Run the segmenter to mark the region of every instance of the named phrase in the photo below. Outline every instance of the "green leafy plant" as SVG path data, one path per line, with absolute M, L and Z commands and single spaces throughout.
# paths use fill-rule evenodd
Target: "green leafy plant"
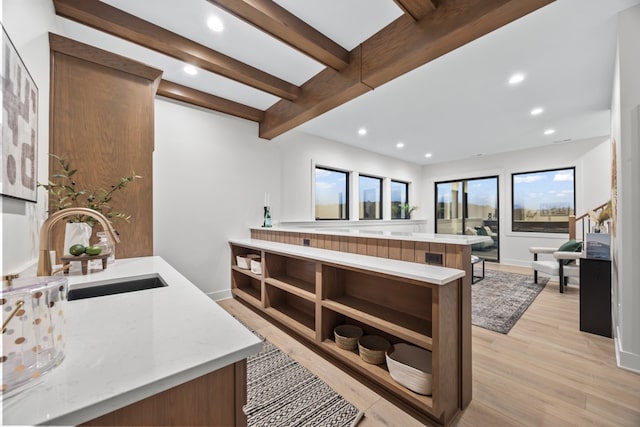
M 398 214 L 402 218 L 410 219 L 413 212 L 419 208 L 416 206 L 410 206 L 410 205 L 405 203 L 405 204 L 399 203 L 401 204 L 395 204 L 392 206 L 394 210 L 394 213 Z
M 70 162 L 62 156 L 50 155 L 56 159 L 58 164 L 47 184 L 38 183 L 38 186 L 44 188 L 51 196 L 49 213 L 72 207 L 84 207 L 92 209 L 101 213 L 111 220 L 123 220 L 128 222 L 132 217 L 121 211 L 115 211 L 110 204 L 115 193 L 126 188 L 128 184 L 143 177 L 134 174 L 120 179 L 108 189 L 102 188 L 93 189 L 79 188 L 74 178 L 78 170 L 72 168 Z M 69 222 L 85 222 L 92 227 L 96 224 L 96 220 L 86 215 L 72 215 L 66 218 Z

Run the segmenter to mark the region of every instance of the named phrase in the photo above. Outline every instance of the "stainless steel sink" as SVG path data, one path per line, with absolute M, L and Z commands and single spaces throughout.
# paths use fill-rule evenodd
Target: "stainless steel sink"
M 99 297 L 109 295 L 139 291 L 163 287 L 167 286 L 160 276 L 156 275 L 155 276 L 126 278 L 118 281 L 80 288 L 73 288 L 68 291 L 67 298 L 70 301 L 89 298 Z

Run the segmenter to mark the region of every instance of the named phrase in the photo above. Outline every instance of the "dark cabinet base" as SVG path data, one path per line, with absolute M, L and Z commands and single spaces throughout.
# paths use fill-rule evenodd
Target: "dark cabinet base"
M 612 319 L 611 306 L 612 302 L 611 289 L 611 260 L 589 259 L 580 259 L 580 330 L 591 333 L 611 338 L 612 336 Z

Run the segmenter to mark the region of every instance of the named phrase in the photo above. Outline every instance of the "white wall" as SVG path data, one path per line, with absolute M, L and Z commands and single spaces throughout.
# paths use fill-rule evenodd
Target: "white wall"
M 313 163 L 403 180 L 414 183 L 413 189 L 417 197 L 421 167 L 298 132 L 290 132 L 273 141 L 259 140 L 257 124 L 247 121 L 159 98 L 155 102 L 154 199 L 154 254 L 164 258 L 201 289 L 215 300 L 229 296 L 230 281 L 228 239 L 249 237 L 249 228 L 262 225 L 264 193 L 269 191 L 271 198 L 272 218 L 274 222 L 313 219 L 312 202 Z
M 434 213 L 435 182 L 489 176 L 498 176 L 499 188 L 499 226 L 501 231 L 500 250 L 501 262 L 505 264 L 530 266 L 532 256 L 527 249 L 532 246 L 541 246 L 558 247 L 567 240 L 569 234 L 530 233 L 511 232 L 511 174 L 515 173 L 576 166 L 576 213 L 580 215 L 588 210 L 608 200 L 610 196 L 610 188 L 608 184 L 610 177 L 610 160 L 598 157 L 608 150 L 609 144 L 606 137 L 593 139 L 553 145 L 546 147 L 471 158 L 464 160 L 423 167 L 421 206 L 425 206 L 428 213 L 428 230 L 433 233 L 435 228 L 433 217 Z
M 618 24 L 618 51 L 612 103 L 612 135 L 617 142 L 617 185 L 618 201 L 616 234 L 613 238 L 612 252 L 613 266 L 612 272 L 614 332 L 616 341 L 616 353 L 620 366 L 640 372 L 640 296 L 638 254 L 640 254 L 640 200 L 638 188 L 640 180 L 640 52 L 637 47 L 640 36 L 640 6 L 636 6 L 620 13 Z
M 38 88 L 38 181 L 46 181 L 48 174 L 49 123 L 49 54 L 48 31 L 56 32 L 56 21 L 52 0 L 2 0 L 2 23 L 31 75 L 34 79 Z M 21 272 L 34 265 L 37 259 L 38 233 L 40 226 L 46 215 L 46 193 L 42 190 L 38 190 L 38 204 L 12 199 L 0 197 L 2 208 L 2 246 L 0 270 L 5 274 Z
M 280 212 L 279 188 L 281 163 L 276 145 L 258 138 L 257 124 L 247 121 L 158 98 L 155 103 L 154 202 L 154 254 L 161 256 L 212 298 L 219 299 L 230 295 L 229 251 L 228 239 L 249 237 L 249 227 L 262 225 L 265 191 L 271 192 L 271 203 L 275 212 Z
M 417 201 L 421 192 L 421 170 L 420 166 L 329 140 L 298 132 L 289 132 L 272 141 L 280 147 L 282 166 L 282 189 L 282 212 L 275 212 L 275 216 L 282 221 L 311 221 L 315 219 L 315 213 L 313 207 L 313 164 L 380 177 L 409 182 L 409 199 L 411 205 L 418 205 Z M 357 177 L 354 173 L 350 186 L 351 198 L 350 214 L 352 219 L 358 219 L 357 197 L 352 196 L 358 192 Z M 383 189 L 384 218 L 390 218 L 390 209 L 389 186 Z M 411 217 L 420 220 L 426 212 L 421 207 Z

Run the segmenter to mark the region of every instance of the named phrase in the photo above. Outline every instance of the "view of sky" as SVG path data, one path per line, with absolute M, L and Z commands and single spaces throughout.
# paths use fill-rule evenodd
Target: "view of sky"
M 324 205 L 325 204 L 337 204 L 346 202 L 346 192 L 347 184 L 346 180 L 347 174 L 342 172 L 333 171 L 324 169 L 316 168 L 315 176 L 316 204 Z
M 574 207 L 574 169 L 565 169 L 563 170 L 558 170 L 514 175 L 513 179 L 515 207 L 533 210 L 545 209 L 551 207 Z

